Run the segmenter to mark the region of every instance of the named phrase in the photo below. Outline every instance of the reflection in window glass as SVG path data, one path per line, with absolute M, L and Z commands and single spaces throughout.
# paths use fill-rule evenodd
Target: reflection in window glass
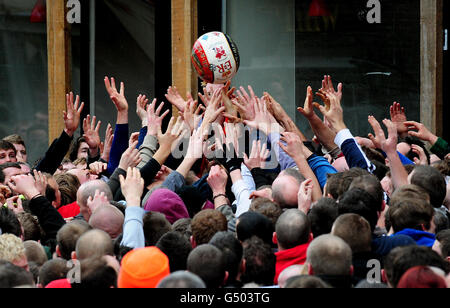
M 155 4 L 151 1 L 133 0 L 129 1 L 109 0 L 96 1 L 96 34 L 95 79 L 95 113 L 103 123 L 101 131 L 103 137 L 108 122 L 114 126 L 116 122 L 116 110 L 105 89 L 104 82 L 104 76 L 115 77 L 119 87 L 121 81 L 125 83 L 125 93 L 129 106 L 129 114 L 130 132 L 138 131 L 141 127 L 141 123 L 136 114 L 136 99 L 139 94 L 146 94 L 150 101 L 155 97 Z
M 36 0 L 1 0 L 0 5 L 0 138 L 13 134 L 19 134 L 25 141 L 28 153 L 28 161 L 32 164 L 45 152 L 48 146 L 48 114 L 47 103 L 48 99 L 47 66 L 47 50 L 46 27 L 45 19 L 38 22 L 31 22 L 31 14 L 36 4 Z
M 237 43 L 241 57 L 241 68 L 232 83 L 236 86 L 252 84 L 259 96 L 264 91 L 268 91 L 281 103 L 307 137 L 312 138 L 312 133 L 306 120 L 296 111 L 296 107 L 303 106 L 307 86 L 311 85 L 315 91 L 321 87 L 321 80 L 325 74 L 331 74 L 336 84 L 341 81 L 344 85 L 343 103 L 346 123 L 354 134 L 366 135 L 369 131 L 369 126 L 366 120 L 370 113 L 380 120 L 389 117 L 389 106 L 396 100 L 406 107 L 408 119 L 419 120 L 420 98 L 420 0 L 381 0 L 380 15 L 381 23 L 369 23 L 367 16 L 370 12 L 366 0 L 288 0 L 278 1 L 254 0 L 248 1 L 226 0 L 226 31 Z

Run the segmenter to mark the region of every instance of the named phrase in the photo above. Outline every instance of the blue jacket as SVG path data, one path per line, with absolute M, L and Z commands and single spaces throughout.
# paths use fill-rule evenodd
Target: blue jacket
M 396 233 L 395 235 L 406 235 L 410 237 L 420 246 L 433 247 L 434 244 L 436 239 L 435 234 L 430 233 L 413 229 L 405 229 L 401 231 Z

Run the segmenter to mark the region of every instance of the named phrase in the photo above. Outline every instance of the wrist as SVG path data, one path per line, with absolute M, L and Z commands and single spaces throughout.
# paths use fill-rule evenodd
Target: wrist
M 436 142 L 437 142 L 439 138 L 437 136 L 433 135 L 432 135 L 428 138 L 428 142 L 432 145 L 436 144 Z
M 123 110 L 118 112 L 117 121 L 116 125 L 117 124 L 128 124 L 128 110 Z
M 341 130 L 346 130 L 347 128 L 347 126 L 343 123 L 337 123 L 334 125 L 333 126 L 336 130 L 338 132 L 343 131 Z
M 211 190 L 213 191 L 213 197 L 215 197 L 221 195 L 226 195 L 226 193 L 225 189 L 219 188 L 220 189 L 215 189 Z
M 42 196 L 42 194 L 36 189 L 30 189 L 30 190 L 23 193 L 23 195 L 28 199 L 26 200 L 31 200 L 37 197 L 38 196 Z
M 74 133 L 74 131 L 70 129 L 65 128 L 64 131 L 69 137 L 73 137 Z
M 129 198 L 125 198 L 125 199 L 127 203 L 127 207 L 140 207 L 140 198 L 136 197 L 127 197 Z

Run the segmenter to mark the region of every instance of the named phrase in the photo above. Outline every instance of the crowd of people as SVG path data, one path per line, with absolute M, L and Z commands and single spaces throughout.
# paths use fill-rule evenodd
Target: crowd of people
M 105 77 L 105 87 L 118 116 L 114 127 L 108 124 L 103 142 L 100 137 L 101 122 L 94 116 L 81 117 L 84 105 L 73 93 L 67 95 L 67 108 L 63 118 L 65 129 L 34 166 L 27 161 L 27 143 L 18 135 L 6 136 L 0 143 L 0 287 L 80 288 L 450 288 L 450 146 L 421 123 L 407 120 L 405 109 L 398 103 L 386 108 L 391 117 L 382 121 L 389 134 L 372 115 L 367 118 L 373 130 L 366 136 L 353 136 L 344 120 L 343 85 L 334 86 L 330 76 L 325 76 L 317 93 L 308 87 L 304 106 L 298 109 L 316 136 L 309 141 L 278 102 L 266 91 L 261 98 L 250 87 L 231 88 L 230 82 L 224 85 L 207 84 L 196 102 L 190 93 L 185 100 L 175 87 L 169 87 L 166 97 L 170 107 L 139 94 L 135 110 L 142 122 L 141 131 L 130 133 L 128 118 L 130 106 L 125 96 L 124 83 L 117 87 L 114 78 Z M 169 111 L 167 107 L 178 109 L 178 116 L 166 121 Z M 314 97 L 319 98 L 324 104 L 314 103 Z

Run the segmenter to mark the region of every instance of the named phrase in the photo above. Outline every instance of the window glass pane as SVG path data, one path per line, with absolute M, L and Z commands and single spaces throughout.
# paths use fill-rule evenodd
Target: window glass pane
M 45 17 L 40 19 L 38 12 L 45 12 L 45 6 L 38 6 L 40 1 L 32 0 L 0 0 L 0 138 L 13 134 L 19 134 L 25 141 L 28 153 L 28 162 L 32 164 L 45 152 L 48 146 L 48 112 L 47 105 L 48 97 L 47 66 L 47 45 Z M 35 11 L 34 17 L 36 22 L 31 22 L 31 16 L 34 9 Z
M 297 102 L 303 104 L 307 85 L 312 85 L 314 90 L 320 89 L 322 77 L 326 74 L 331 74 L 336 84 L 341 81 L 344 85 L 343 105 L 346 123 L 354 134 L 365 135 L 369 132 L 368 115 L 373 115 L 380 120 L 389 117 L 389 106 L 396 100 L 406 107 L 408 119 L 419 120 L 420 100 L 420 0 L 392 0 L 380 1 L 380 23 L 368 23 L 368 16 L 376 16 L 374 11 L 366 7 L 367 1 L 353 0 L 337 0 L 333 1 L 315 0 L 316 1 L 296 1 L 296 76 Z M 325 16 L 313 17 L 309 15 L 312 2 L 321 4 Z M 296 118 L 299 125 L 306 129 L 303 117 L 298 113 Z
M 155 95 L 155 4 L 151 1 L 133 0 L 129 1 L 109 0 L 97 1 L 96 11 L 95 88 L 95 114 L 103 123 L 101 132 L 103 137 L 108 121 L 114 126 L 116 122 L 116 110 L 105 89 L 104 82 L 104 76 L 115 77 L 118 88 L 121 81 L 125 83 L 125 94 L 129 104 L 129 111 L 130 131 L 137 131 L 141 128 L 141 124 L 136 114 L 136 99 L 139 94 L 145 94 L 151 101 Z
M 235 0 L 226 0 L 226 31 L 236 43 L 240 53 L 241 65 L 237 75 L 233 79 L 233 86 L 243 86 L 247 89 L 250 84 L 254 89 L 256 94 L 261 97 L 264 91 L 268 92 L 285 107 L 288 113 L 292 115 L 295 109 L 295 45 L 294 16 L 295 0 L 287 0 L 274 1 L 268 0 L 249 0 L 245 1 Z
M 312 133 L 306 120 L 295 109 L 304 104 L 306 89 L 310 84 L 316 92 L 321 86 L 321 80 L 325 74 L 331 75 L 336 84 L 341 81 L 344 85 L 343 105 L 346 123 L 355 135 L 366 135 L 370 128 L 366 120 L 369 113 L 381 120 L 389 117 L 389 106 L 396 100 L 406 107 L 408 119 L 419 120 L 420 100 L 420 0 L 388 0 L 380 1 L 380 10 L 376 12 L 366 6 L 368 1 L 356 0 L 290 0 L 276 1 L 254 0 L 248 1 L 226 0 L 225 31 L 235 40 L 241 54 L 241 67 L 232 84 L 239 86 L 253 85 L 258 95 L 262 95 L 262 91 L 268 91 L 280 102 L 308 137 L 312 138 Z M 370 17 L 379 12 L 381 23 L 370 23 Z

